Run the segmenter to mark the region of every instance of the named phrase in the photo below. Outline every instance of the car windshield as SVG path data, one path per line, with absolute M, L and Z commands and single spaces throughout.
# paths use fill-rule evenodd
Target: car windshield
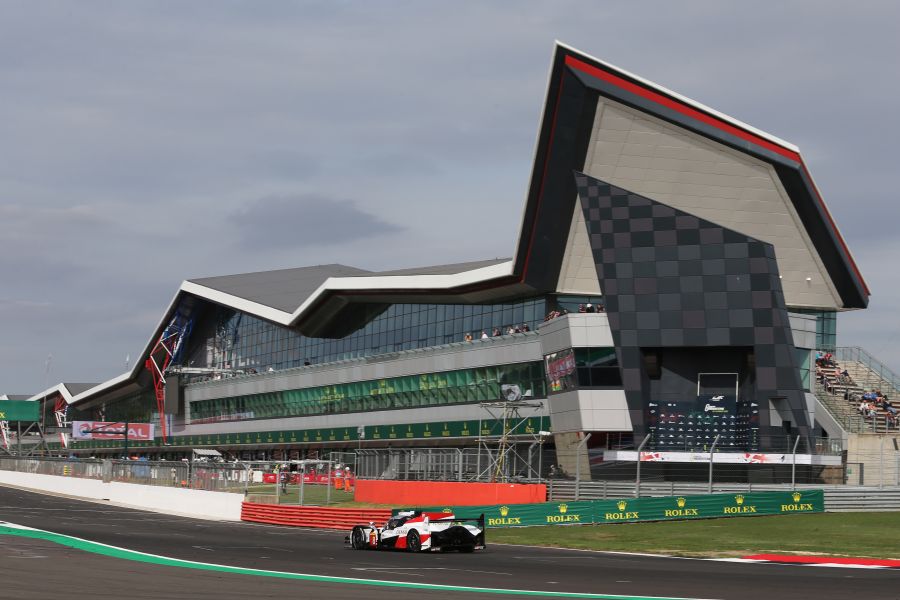
M 403 525 L 407 521 L 409 517 L 398 517 L 389 519 L 386 525 L 386 529 L 394 529 Z

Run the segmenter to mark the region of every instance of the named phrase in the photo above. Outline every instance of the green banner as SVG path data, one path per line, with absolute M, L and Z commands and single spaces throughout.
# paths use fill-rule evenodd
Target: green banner
M 36 401 L 22 401 L 2 400 L 0 403 L 0 421 L 6 421 L 15 422 L 19 421 L 28 422 L 34 422 L 39 420 L 39 413 L 40 403 Z
M 212 434 L 189 436 L 171 436 L 169 446 L 216 446 L 339 442 L 359 442 L 357 426 L 300 430 Z M 503 433 L 503 420 L 470 420 L 407 424 L 365 426 L 364 439 L 373 441 L 470 437 L 497 435 Z M 531 417 L 517 422 L 507 422 L 506 435 L 534 435 L 541 431 L 550 431 L 550 417 Z M 70 448 L 74 449 L 123 448 L 122 440 L 72 441 Z M 129 442 L 129 448 L 145 448 L 161 446 L 161 442 L 157 440 L 152 442 Z
M 792 492 L 750 492 L 746 493 L 653 497 L 529 504 L 433 507 L 418 509 L 430 512 L 444 512 L 467 516 L 485 514 L 487 527 L 506 527 L 552 525 L 597 524 L 628 522 L 657 521 L 824 512 L 824 495 L 822 490 L 804 490 Z

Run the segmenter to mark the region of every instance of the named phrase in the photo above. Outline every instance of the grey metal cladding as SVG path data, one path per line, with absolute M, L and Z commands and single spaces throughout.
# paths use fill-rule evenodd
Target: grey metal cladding
M 64 383 L 63 385 L 67 388 L 70 394 L 74 396 L 79 394 L 89 389 L 96 387 L 99 383 Z
M 313 266 L 195 279 L 189 280 L 193 283 L 289 313 L 294 311 L 330 277 L 347 277 L 372 275 L 370 271 L 339 264 Z
M 809 424 L 806 417 L 804 394 L 793 349 L 792 334 L 780 284 L 773 246 L 578 172 L 574 175 L 589 235 L 593 257 L 620 362 L 629 408 L 642 416 L 650 399 L 648 377 L 644 370 L 641 348 L 714 347 L 752 347 L 757 371 L 752 401 L 766 408 L 770 398 L 786 398 L 794 414 L 799 435 L 809 437 Z M 761 445 L 763 450 L 776 431 L 769 429 L 768 411 L 760 410 Z M 634 419 L 636 436 L 646 433 L 646 423 L 642 417 Z M 648 214 L 653 219 L 653 232 L 644 231 Z
M 435 275 L 452 275 L 499 264 L 509 262 L 511 258 L 493 259 L 479 261 L 422 267 L 378 272 L 363 275 L 367 277 L 396 276 Z

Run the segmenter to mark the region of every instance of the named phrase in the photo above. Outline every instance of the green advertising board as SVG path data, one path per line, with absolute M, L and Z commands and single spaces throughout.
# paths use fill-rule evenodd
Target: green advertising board
M 0 402 L 0 421 L 8 421 L 15 422 L 19 421 L 26 422 L 34 422 L 39 420 L 39 414 L 40 403 L 35 401 L 18 401 L 4 400 Z
M 212 434 L 188 436 L 171 436 L 169 446 L 216 446 L 342 442 L 358 442 L 360 439 L 357 426 L 314 429 Z M 487 420 L 451 421 L 426 423 L 365 426 L 363 439 L 373 441 L 414 440 L 426 440 L 438 438 L 493 436 L 503 433 L 503 420 Z M 515 429 L 510 429 L 511 423 L 507 422 L 506 433 L 510 435 L 534 435 L 541 431 L 550 431 L 550 417 L 531 417 L 515 423 Z M 121 441 L 86 440 L 73 442 L 70 446 L 74 449 L 121 448 Z M 160 446 L 160 440 L 129 443 L 129 446 L 136 448 Z
M 477 516 L 484 513 L 487 527 L 508 527 L 554 525 L 597 524 L 769 515 L 824 512 L 824 495 L 822 490 L 802 490 L 791 492 L 749 492 L 743 493 L 634 498 L 529 504 L 430 507 L 415 510 L 452 513 L 459 516 Z

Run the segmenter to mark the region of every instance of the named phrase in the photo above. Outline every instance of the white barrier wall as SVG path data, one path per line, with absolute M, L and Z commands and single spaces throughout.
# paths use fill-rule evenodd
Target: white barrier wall
M 243 494 L 151 486 L 116 482 L 105 483 L 99 480 L 6 471 L 0 471 L 0 483 L 31 489 L 92 500 L 102 501 L 159 512 L 205 519 L 239 521 Z

